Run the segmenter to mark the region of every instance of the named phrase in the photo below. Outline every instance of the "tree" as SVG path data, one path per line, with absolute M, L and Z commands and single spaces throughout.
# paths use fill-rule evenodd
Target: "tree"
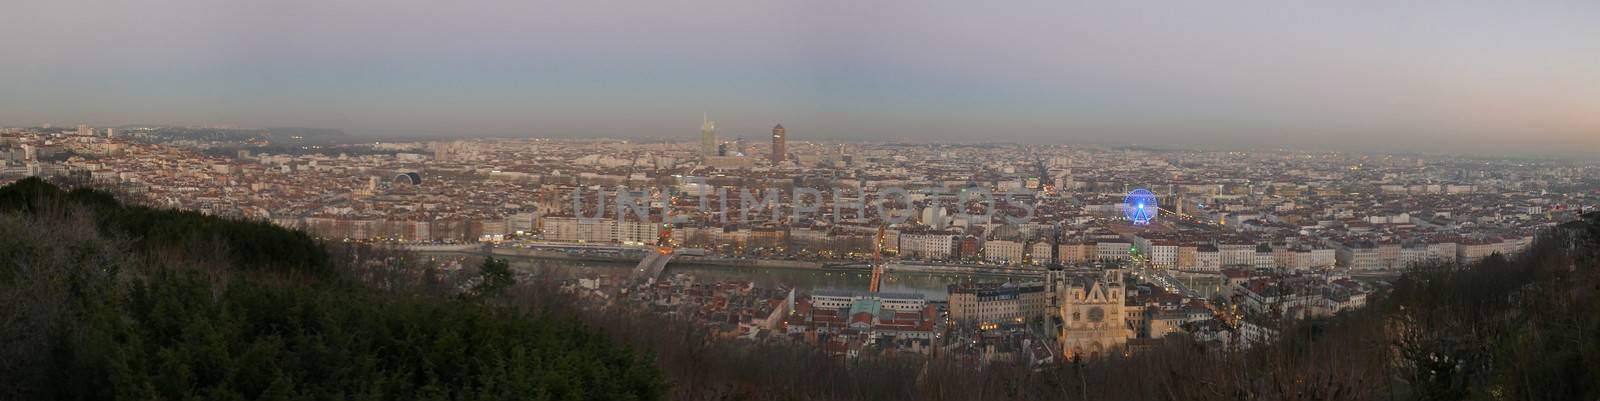
M 484 259 L 479 270 L 479 280 L 471 290 L 469 295 L 479 299 L 503 295 L 506 291 L 517 283 L 506 259 L 499 259 L 489 256 Z

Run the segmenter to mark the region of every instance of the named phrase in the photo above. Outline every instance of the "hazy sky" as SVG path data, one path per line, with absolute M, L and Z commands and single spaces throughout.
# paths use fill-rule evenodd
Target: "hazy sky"
M 502 135 L 694 138 L 702 111 L 712 113 L 722 135 L 758 138 L 780 121 L 796 141 L 807 137 L 962 140 L 1226 147 L 1308 147 L 1349 149 L 1600 154 L 1600 1 L 1025 1 L 872 1 L 652 0 L 483 1 L 199 0 L 7 0 L 0 10 L 0 125 L 165 123 L 327 127 L 350 130 Z

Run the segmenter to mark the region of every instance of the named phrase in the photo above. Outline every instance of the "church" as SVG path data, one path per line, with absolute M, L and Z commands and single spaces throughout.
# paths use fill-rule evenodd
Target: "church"
M 1058 340 L 1062 347 L 1064 359 L 1069 360 L 1076 357 L 1091 359 L 1106 355 L 1110 352 L 1118 352 L 1135 333 L 1126 323 L 1125 292 L 1121 269 L 1106 269 L 1089 274 L 1066 278 L 1066 282 L 1058 288 L 1058 295 L 1062 325 Z

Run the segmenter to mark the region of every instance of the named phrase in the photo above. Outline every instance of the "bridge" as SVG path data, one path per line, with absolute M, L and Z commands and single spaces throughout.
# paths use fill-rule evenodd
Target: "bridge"
M 666 266 L 678 253 L 676 250 L 668 248 L 662 248 L 656 251 L 647 252 L 645 256 L 639 263 L 633 273 L 634 277 L 636 281 L 644 281 L 658 278 L 664 273 Z

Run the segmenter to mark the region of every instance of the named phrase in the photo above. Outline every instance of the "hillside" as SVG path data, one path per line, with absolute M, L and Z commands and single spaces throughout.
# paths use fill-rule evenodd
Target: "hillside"
M 498 294 L 511 284 L 502 264 L 486 262 L 488 277 L 466 294 L 375 289 L 343 271 L 366 262 L 341 254 L 333 255 L 305 234 L 261 223 L 222 219 L 191 213 L 120 205 L 111 195 L 88 190 L 65 191 L 33 178 L 0 189 L 0 399 L 59 400 L 96 399 L 317 400 L 488 400 L 492 399 L 659 400 L 665 386 L 652 359 L 619 345 L 573 319 L 524 312 L 497 302 Z

